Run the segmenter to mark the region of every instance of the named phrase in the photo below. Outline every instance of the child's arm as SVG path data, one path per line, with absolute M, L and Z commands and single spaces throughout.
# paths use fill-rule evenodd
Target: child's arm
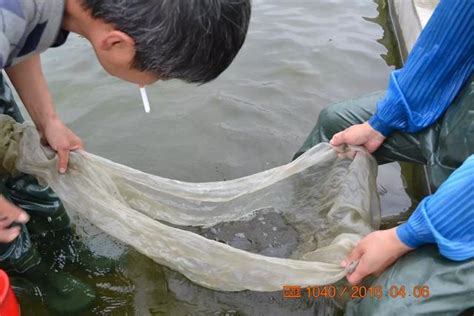
M 68 128 L 57 117 L 52 98 L 42 71 L 41 63 L 39 55 L 35 55 L 24 61 L 6 69 L 8 75 L 41 135 L 58 154 L 59 160 L 58 170 L 62 173 L 66 172 L 69 156 L 69 151 L 76 149 L 82 148 L 82 141 Z

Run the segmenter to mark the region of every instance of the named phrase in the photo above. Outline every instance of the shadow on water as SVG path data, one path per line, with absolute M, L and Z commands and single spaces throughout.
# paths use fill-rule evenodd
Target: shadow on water
M 363 17 L 364 20 L 375 23 L 383 28 L 383 37 L 377 40 L 377 42 L 383 45 L 387 49 L 387 53 L 379 55 L 385 60 L 388 66 L 393 66 L 397 69 L 402 67 L 402 60 L 398 46 L 396 36 L 390 18 L 389 9 L 387 0 L 373 0 L 377 5 L 377 10 L 378 14 L 375 18 L 367 17 Z
M 198 97 L 189 98 L 180 92 L 181 87 L 176 83 L 163 83 L 165 88 L 153 98 L 162 106 L 152 127 L 163 128 L 148 138 L 151 150 L 135 143 L 135 138 L 144 139 L 148 135 L 130 131 L 130 138 L 106 123 L 118 119 L 117 124 L 143 122 L 144 130 L 151 124 L 130 110 L 129 104 L 120 103 L 122 90 L 132 95 L 136 90 L 114 88 L 84 60 L 57 69 L 59 75 L 52 76 L 52 85 L 62 92 L 55 98 L 66 103 L 78 101 L 84 106 L 66 112 L 65 116 L 93 151 L 119 162 L 150 172 L 187 181 L 213 181 L 245 175 L 286 162 L 298 147 L 314 123 L 321 105 L 385 88 L 379 83 L 391 69 L 379 61 L 381 56 L 388 66 L 401 66 L 393 34 L 389 27 L 386 0 L 377 1 L 377 10 L 363 2 L 329 1 L 318 3 L 318 17 L 303 15 L 301 9 L 315 2 L 302 0 L 295 4 L 254 1 L 255 5 L 253 27 L 259 30 L 251 34 L 236 66 L 224 74 L 225 79 L 201 88 L 221 91 L 217 96 L 205 90 L 192 90 Z M 52 271 L 70 273 L 94 289 L 96 296 L 92 306 L 75 314 L 82 315 L 335 315 L 343 313 L 332 301 L 321 299 L 283 299 L 281 292 L 263 293 L 246 291 L 235 293 L 213 291 L 194 284 L 181 275 L 154 262 L 96 229 L 85 220 L 74 217 L 75 228 L 79 237 L 36 236 L 33 240 Z M 383 209 L 390 209 L 389 215 L 409 210 L 419 197 L 416 193 L 416 183 L 410 173 L 394 182 L 392 174 L 400 174 L 400 167 L 397 163 L 380 169 L 387 176 L 379 184 Z M 25 279 L 12 276 L 22 307 L 22 315 L 39 315 L 74 314 L 54 311 L 40 288 L 47 287 L 46 280 L 33 284 Z M 383 37 L 373 40 L 373 28 L 365 38 L 361 31 L 372 27 L 363 20 L 375 23 L 383 28 Z M 265 52 L 265 66 L 260 77 L 250 78 L 248 82 L 241 81 L 261 65 L 261 52 Z M 68 66 L 76 70 L 77 76 L 70 82 L 62 76 Z M 375 18 L 355 16 L 352 9 L 345 6 L 355 6 L 365 15 L 379 13 Z M 196 125 L 200 114 L 205 121 L 209 117 L 218 123 Z M 87 86 L 88 76 L 97 76 L 97 87 Z M 202 140 L 194 146 L 195 138 L 187 142 L 187 137 L 199 132 Z M 168 156 L 177 151 L 180 157 L 192 156 L 191 162 Z M 197 100 L 211 98 L 213 104 L 200 107 Z M 109 146 L 115 141 L 123 145 L 125 152 L 115 152 L 120 146 Z M 143 161 L 146 153 L 155 155 L 153 162 Z M 282 24 L 284 31 L 275 35 L 274 26 Z M 121 118 L 111 111 L 109 105 L 124 113 Z M 46 61 L 55 65 L 58 57 L 53 54 Z M 239 94 L 231 89 L 246 86 L 245 93 Z M 87 102 L 102 103 L 102 110 L 96 109 Z M 92 91 L 87 95 L 76 91 L 82 87 Z M 411 196 L 393 196 L 392 192 L 406 192 Z M 207 156 L 193 146 L 208 148 Z M 175 104 L 172 98 L 164 100 L 179 90 Z M 220 103 L 228 102 L 227 107 L 215 107 L 214 103 Z M 246 240 L 233 240 L 244 248 Z M 174 127 L 177 121 L 183 121 L 180 130 Z M 289 81 L 275 82 L 276 75 Z M 275 51 L 282 55 L 281 60 L 275 59 Z M 384 45 L 387 52 L 381 53 L 380 44 Z M 210 127 L 219 127 L 222 133 L 218 133 Z M 256 157 L 250 166 L 248 156 Z M 175 108 L 168 110 L 165 104 L 172 104 Z M 83 43 L 75 42 L 78 51 Z M 197 167 L 206 178 L 195 172 Z M 235 123 L 228 117 L 241 119 Z M 265 107 L 267 102 L 275 107 Z M 226 136 L 222 141 L 217 135 Z M 186 102 L 186 110 L 180 106 Z M 211 146 L 216 142 L 218 150 Z M 253 150 L 250 154 L 242 149 Z M 158 142 L 160 147 L 151 147 Z M 181 136 L 181 144 L 176 141 Z

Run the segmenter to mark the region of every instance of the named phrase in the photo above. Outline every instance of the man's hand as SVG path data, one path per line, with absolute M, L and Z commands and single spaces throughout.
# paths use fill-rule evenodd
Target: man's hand
M 24 224 L 29 220 L 28 214 L 21 209 L 12 204 L 2 196 L 0 196 L 0 243 L 7 243 L 13 241 L 20 234 L 21 228 L 17 225 L 11 226 L 13 223 Z
M 400 241 L 396 233 L 396 228 L 391 228 L 393 229 L 372 232 L 360 241 L 346 259 L 341 262 L 341 266 L 346 267 L 352 262 L 358 260 L 359 262 L 354 272 L 347 275 L 347 280 L 353 285 L 359 284 L 363 278 L 369 275 L 373 275 L 378 276 L 391 265 L 400 257 L 413 249 L 407 246 Z
M 353 145 L 359 145 L 363 146 L 371 153 L 377 150 L 381 145 L 385 139 L 383 135 L 374 129 L 366 122 L 361 124 L 354 125 L 348 128 L 343 131 L 336 134 L 331 138 L 330 144 L 336 146 L 344 144 Z
M 83 148 L 82 141 L 69 129 L 61 122 L 57 116 L 53 105 L 53 101 L 43 74 L 41 65 L 40 56 L 37 54 L 17 64 L 6 69 L 8 75 L 40 133 L 43 139 L 42 140 L 58 153 L 59 161 L 58 169 L 60 173 L 66 173 L 69 157 L 69 151 Z
M 59 160 L 58 169 L 60 173 L 65 173 L 67 169 L 69 158 L 69 152 L 72 150 L 83 149 L 83 144 L 80 138 L 76 135 L 58 119 L 56 118 L 51 120 L 45 125 L 43 130 L 39 130 L 44 140 L 51 148 L 57 152 Z

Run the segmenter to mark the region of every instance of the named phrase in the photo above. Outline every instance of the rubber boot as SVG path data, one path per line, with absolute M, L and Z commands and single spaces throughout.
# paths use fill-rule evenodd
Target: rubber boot
M 61 269 L 67 264 L 78 264 L 89 272 L 102 275 L 111 271 L 115 266 L 115 261 L 108 258 L 95 255 L 90 250 L 78 237 L 73 231 L 70 224 L 70 219 L 66 212 L 62 203 L 55 193 L 47 186 L 41 186 L 33 176 L 23 174 L 19 176 L 10 178 L 5 183 L 4 196 L 16 205 L 28 212 L 30 216 L 30 221 L 26 224 L 31 237 L 35 241 L 40 254 L 49 258 L 56 258 L 53 264 L 56 268 Z
M 16 239 L 9 243 L 0 243 L 0 268 L 8 272 L 24 273 L 36 266 L 40 263 L 41 259 L 37 250 L 32 243 L 25 225 L 21 225 L 21 230 L 19 235 Z
M 13 94 L 5 79 L 4 78 L 2 73 L 0 71 L 0 113 L 12 117 L 15 121 L 19 123 L 23 123 L 24 119 L 19 108 L 14 99 Z
M 43 260 L 36 248 L 30 240 L 26 227 L 22 225 L 20 235 L 13 242 L 6 244 L 0 244 L 0 267 L 13 276 L 25 279 L 26 284 L 34 284 L 34 287 L 40 296 L 47 302 L 47 306 L 53 310 L 62 313 L 69 313 L 83 310 L 89 306 L 93 301 L 95 297 L 95 292 L 91 287 L 68 273 L 58 271 L 50 268 L 47 260 Z
M 63 229 L 70 226 L 70 221 L 60 200 L 49 186 L 40 185 L 34 177 L 22 173 L 21 175 L 9 178 L 5 181 L 4 196 L 14 204 L 27 212 L 31 217 L 29 228 L 30 233 L 35 233 L 34 230 L 41 231 L 51 231 Z
M 48 308 L 62 315 L 73 313 L 77 313 L 86 309 L 92 304 L 96 297 L 95 292 L 92 287 L 68 273 L 55 271 L 47 264 L 46 260 L 42 260 L 38 265 L 24 273 L 24 278 L 35 284 L 40 290 Z

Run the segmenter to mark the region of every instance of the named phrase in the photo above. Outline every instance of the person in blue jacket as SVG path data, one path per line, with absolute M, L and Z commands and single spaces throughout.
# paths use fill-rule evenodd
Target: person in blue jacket
M 437 244 L 441 254 L 447 258 L 458 261 L 474 258 L 474 106 L 472 80 L 474 50 L 473 39 L 474 1 L 442 0 L 415 44 L 404 67 L 391 73 L 388 88 L 384 98 L 374 107 L 367 108 L 356 102 L 332 105 L 322 111 L 315 128 L 296 156 L 318 142 L 328 141 L 333 145 L 349 144 L 363 146 L 376 157 L 379 163 L 394 161 L 407 161 L 430 165 L 444 176 L 438 176 L 438 180 L 449 176 L 433 195 L 424 198 L 406 223 L 392 229 L 377 231 L 366 236 L 340 265 L 345 267 L 355 261 L 359 262 L 356 269 L 346 277 L 351 284 L 359 284 L 367 275 L 379 275 L 403 255 L 425 244 Z M 462 129 L 454 141 L 448 139 L 452 129 Z M 463 99 L 463 106 L 450 106 L 457 95 Z M 446 120 L 455 121 L 454 126 L 447 126 Z
M 54 103 L 41 67 L 40 54 L 50 48 L 62 45 L 70 32 L 78 34 L 90 43 L 100 64 L 107 73 L 138 86 L 149 85 L 159 80 L 178 79 L 192 83 L 206 83 L 216 78 L 229 66 L 244 43 L 251 15 L 251 0 L 190 1 L 186 0 L 139 0 L 127 1 L 105 0 L 0 0 L 0 68 L 4 70 L 23 103 L 44 142 L 57 152 L 58 160 L 58 173 L 67 172 L 70 151 L 83 148 L 83 144 L 80 138 L 62 122 L 55 110 Z M 110 267 L 110 262 L 97 257 L 75 238 L 67 213 L 59 198 L 49 187 L 39 184 L 34 177 L 24 174 L 16 174 L 0 181 L 0 268 L 9 272 L 11 276 L 25 280 L 31 285 L 31 296 L 47 297 L 46 303 L 58 314 L 70 314 L 88 306 L 94 299 L 94 291 L 89 285 L 54 265 L 53 259 L 60 256 L 62 263 L 77 262 L 94 271 Z M 3 72 L 0 72 L 0 114 L 9 115 L 18 122 L 24 121 Z

